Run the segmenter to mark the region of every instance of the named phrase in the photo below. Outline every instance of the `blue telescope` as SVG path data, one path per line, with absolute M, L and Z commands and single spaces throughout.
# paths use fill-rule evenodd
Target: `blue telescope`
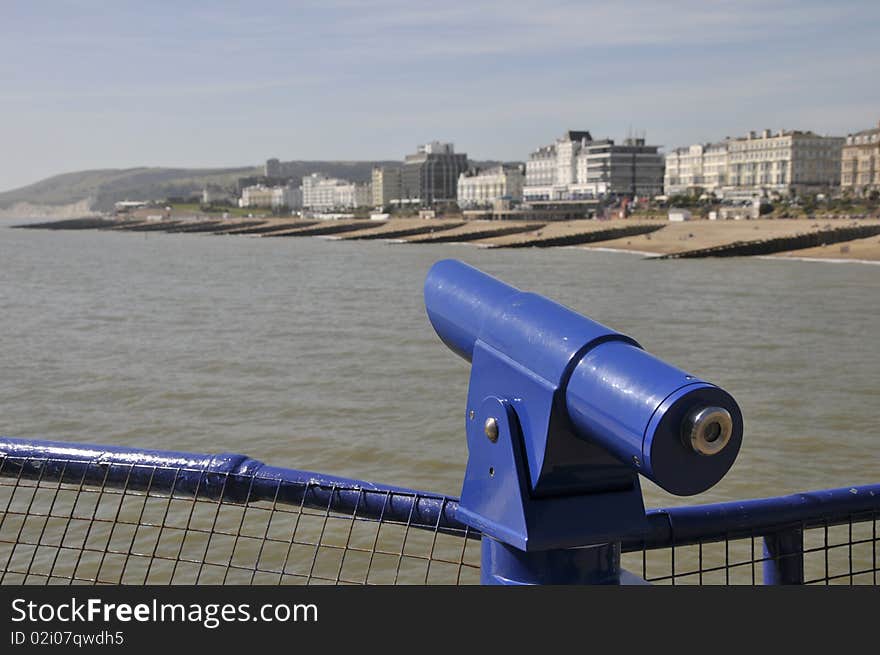
M 451 259 L 435 263 L 427 277 L 424 290 L 427 315 L 440 338 L 449 348 L 472 363 L 466 417 L 469 457 L 459 512 L 465 521 L 504 542 L 525 550 L 571 547 L 595 543 L 614 530 L 636 533 L 641 529 L 644 511 L 637 474 L 645 476 L 670 493 L 687 496 L 705 491 L 722 479 L 734 462 L 742 441 L 743 419 L 737 403 L 729 393 L 649 354 L 634 340 L 539 295 L 518 290 L 466 264 Z M 560 522 L 555 536 L 537 545 L 530 536 L 539 522 L 545 535 L 548 523 Z M 584 526 L 571 526 L 580 508 Z

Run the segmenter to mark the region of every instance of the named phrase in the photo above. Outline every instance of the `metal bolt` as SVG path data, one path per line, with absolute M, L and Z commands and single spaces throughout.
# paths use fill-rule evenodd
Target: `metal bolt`
M 632 459 L 634 466 L 639 467 L 641 466 L 640 460 L 638 456 L 633 456 Z
M 484 431 L 489 440 L 493 443 L 497 442 L 499 434 L 499 428 L 497 418 L 491 417 L 486 420 L 484 427 Z
M 470 410 L 468 415 L 470 420 L 473 420 L 475 416 L 475 414 L 474 410 Z

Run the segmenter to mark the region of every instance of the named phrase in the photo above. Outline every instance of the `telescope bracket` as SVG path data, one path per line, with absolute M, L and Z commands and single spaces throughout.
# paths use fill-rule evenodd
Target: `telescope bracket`
M 638 475 L 599 446 L 574 434 L 561 407 L 562 371 L 559 379 L 550 381 L 529 370 L 486 343 L 477 340 L 474 349 L 465 420 L 469 457 L 457 516 L 464 522 L 497 540 L 524 551 L 538 551 L 601 544 L 644 532 L 646 519 Z

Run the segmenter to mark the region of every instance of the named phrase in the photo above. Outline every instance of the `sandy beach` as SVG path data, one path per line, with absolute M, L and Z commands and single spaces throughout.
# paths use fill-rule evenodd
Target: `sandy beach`
M 652 233 L 601 242 L 595 246 L 606 250 L 612 249 L 641 252 L 655 255 L 676 253 L 722 245 L 740 241 L 750 241 L 797 235 L 814 231 L 861 225 L 880 225 L 880 220 L 875 219 L 857 220 L 774 220 L 761 219 L 736 221 L 693 221 L 674 223 L 666 221 L 662 229 Z M 880 260 L 880 237 L 872 237 L 824 247 L 788 251 L 794 256 L 825 258 L 831 257 L 876 260 Z
M 463 220 L 458 216 L 430 219 L 407 217 L 376 221 L 349 218 L 333 220 L 245 217 L 217 220 L 215 216 L 184 219 L 176 217 L 165 221 L 129 219 L 81 219 L 30 225 L 48 229 L 107 229 L 127 231 L 158 231 L 269 237 L 319 236 L 338 239 L 382 239 L 420 244 L 462 242 L 489 248 L 567 247 L 636 253 L 652 256 L 768 256 L 851 261 L 880 261 L 880 219 L 770 219 L 718 221 L 701 220 L 674 222 L 659 218 L 630 217 L 626 219 L 557 221 L 545 223 L 512 221 Z M 692 252 L 724 247 L 725 251 Z
M 836 261 L 871 261 L 880 263 L 880 237 L 874 237 L 854 240 L 843 243 L 791 251 L 774 256 L 783 257 Z

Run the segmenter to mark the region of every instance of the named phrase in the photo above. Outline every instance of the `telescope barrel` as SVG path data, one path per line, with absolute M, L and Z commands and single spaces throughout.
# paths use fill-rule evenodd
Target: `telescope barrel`
M 670 365 L 641 349 L 623 342 L 607 341 L 588 351 L 576 366 L 565 389 L 565 404 L 569 418 L 577 434 L 602 444 L 607 450 L 671 493 L 691 496 L 711 488 L 727 473 L 738 453 L 742 435 L 742 415 L 734 399 L 726 391 Z
M 635 341 L 540 295 L 522 291 L 459 261 L 443 259 L 432 266 L 426 279 L 424 291 L 427 314 L 437 334 L 448 347 L 468 361 L 472 361 L 474 345 L 478 339 L 504 353 L 513 356 L 521 364 L 549 379 L 553 379 L 560 367 L 565 368 L 576 354 L 588 344 L 611 338 L 627 341 L 637 346 Z
M 461 262 L 443 259 L 432 267 L 425 282 L 425 298 L 428 317 L 444 344 L 470 362 L 478 340 L 557 387 L 557 397 L 576 436 L 600 445 L 620 461 L 672 493 L 691 496 L 715 485 L 733 465 L 741 443 L 743 426 L 741 410 L 730 394 L 644 351 L 636 341 L 539 295 L 523 292 Z

